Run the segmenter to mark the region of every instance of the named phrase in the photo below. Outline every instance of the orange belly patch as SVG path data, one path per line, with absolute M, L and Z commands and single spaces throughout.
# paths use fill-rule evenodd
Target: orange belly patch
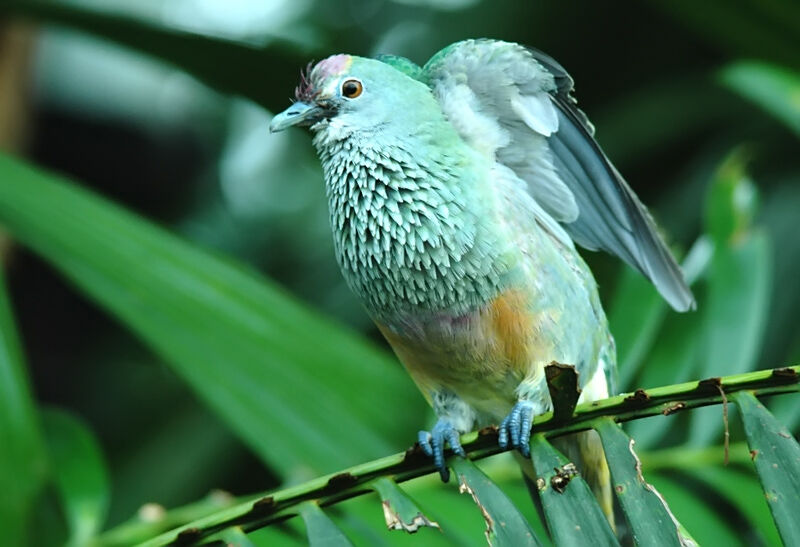
M 536 333 L 536 319 L 530 310 L 529 302 L 521 290 L 507 290 L 492 301 L 488 311 L 489 327 L 493 333 L 497 344 L 497 350 L 512 369 L 525 370 L 530 365 L 531 349 Z
M 440 319 L 419 323 L 414 336 L 401 334 L 376 321 L 378 327 L 423 392 L 436 386 L 452 386 L 476 382 L 491 385 L 505 384 L 511 376 L 518 382 L 529 374 L 538 354 L 546 352 L 550 346 L 542 347 L 542 322 L 549 319 L 547 312 L 531 312 L 530 300 L 524 291 L 513 289 L 502 293 L 481 309 L 468 316 L 451 319 Z

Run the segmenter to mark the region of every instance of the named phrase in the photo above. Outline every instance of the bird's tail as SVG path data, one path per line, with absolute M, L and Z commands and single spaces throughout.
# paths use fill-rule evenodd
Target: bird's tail
M 610 472 L 605 456 L 600 437 L 593 429 L 558 439 L 554 439 L 553 443 L 568 459 L 576 464 L 581 475 L 591 488 L 612 528 L 615 529 L 612 486 Z
M 616 532 L 613 494 L 611 476 L 599 434 L 592 429 L 551 440 L 553 445 L 565 455 L 569 461 L 575 463 L 580 474 L 591 488 L 612 529 Z M 615 370 L 613 364 L 613 342 L 605 348 L 596 371 L 584 387 L 579 402 L 603 399 L 615 390 Z M 534 487 L 537 477 L 531 461 L 520 457 L 518 458 L 535 503 L 539 509 L 538 489 Z
M 616 531 L 611 477 L 600 437 L 596 431 L 590 430 L 577 434 L 579 449 L 584 468 L 584 477 L 594 493 L 613 530 Z
M 616 532 L 612 486 L 611 478 L 605 455 L 599 435 L 592 429 L 552 440 L 554 446 L 562 452 L 571 462 L 575 463 L 581 476 L 591 488 L 612 529 Z M 517 455 L 517 459 L 529 485 L 535 503 L 539 508 L 538 489 L 532 486 L 536 484 L 537 475 L 530 460 Z

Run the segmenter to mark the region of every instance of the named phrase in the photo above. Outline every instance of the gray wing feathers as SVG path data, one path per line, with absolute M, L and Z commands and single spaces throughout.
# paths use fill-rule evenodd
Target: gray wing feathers
M 694 307 L 694 299 L 683 278 L 683 274 L 658 234 L 654 223 L 646 209 L 603 153 L 597 144 L 565 106 L 556 100 L 560 112 L 559 129 L 548 141 L 555 157 L 556 169 L 573 193 L 581 214 L 575 221 L 564 225 L 565 229 L 578 244 L 589 249 L 601 249 L 618 256 L 650 279 L 665 299 L 678 311 L 685 311 Z
M 466 142 L 483 152 L 494 156 L 497 162 L 508 167 L 526 183 L 530 194 L 545 213 L 560 223 L 575 242 L 588 249 L 601 249 L 617 255 L 650 279 L 662 295 L 678 311 L 694 308 L 694 300 L 679 268 L 661 239 L 649 214 L 594 140 L 594 128 L 571 94 L 574 81 L 559 63 L 541 52 L 514 44 L 490 40 L 468 40 L 449 47 L 435 56 L 423 70 L 444 111 Z

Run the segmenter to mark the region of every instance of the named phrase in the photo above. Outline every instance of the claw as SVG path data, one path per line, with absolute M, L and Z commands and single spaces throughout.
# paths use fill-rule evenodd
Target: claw
M 507 448 L 509 443 L 509 437 L 511 441 L 511 447 L 516 449 L 526 458 L 530 456 L 529 444 L 531 432 L 531 428 L 534 415 L 534 403 L 529 401 L 521 400 L 516 403 L 509 414 L 502 421 L 499 428 L 498 443 L 501 448 Z
M 508 444 L 508 436 L 510 415 L 509 413 L 502 421 L 499 427 L 498 443 L 501 448 L 507 448 Z
M 424 431 L 419 431 L 418 436 L 418 443 L 425 454 L 430 457 L 433 457 L 433 451 L 430 444 L 431 436 L 430 432 Z
M 434 464 L 438 470 L 443 482 L 448 482 L 450 474 L 449 470 L 445 464 L 445 459 L 444 455 L 445 443 L 449 444 L 452 451 L 456 454 L 462 457 L 466 457 L 465 451 L 461 445 L 458 432 L 448 418 L 440 418 L 434 426 L 431 432 L 424 431 L 420 431 L 418 435 L 418 443 L 425 454 L 433 458 Z

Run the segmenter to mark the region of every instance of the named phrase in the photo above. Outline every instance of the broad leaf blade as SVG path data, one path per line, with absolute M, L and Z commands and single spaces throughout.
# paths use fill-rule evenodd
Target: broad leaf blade
M 380 497 L 388 530 L 403 530 L 409 533 L 414 533 L 421 527 L 428 527 L 439 528 L 438 524 L 423 514 L 414 501 L 389 478 L 382 477 L 372 483 L 373 489 L 377 491 Z
M 745 545 L 741 538 L 733 531 L 726 521 L 726 517 L 721 515 L 700 496 L 685 486 L 674 481 L 672 477 L 652 472 L 648 477 L 649 482 L 661 493 L 672 509 L 676 517 L 686 529 L 683 533 L 687 535 L 690 533 L 696 545 L 714 545 L 735 546 Z
M 657 338 L 662 342 L 661 335 L 664 329 L 664 319 L 673 319 L 675 314 L 669 315 L 667 304 L 649 281 L 640 274 L 629 268 L 624 268 L 622 277 L 614 294 L 609 315 L 609 324 L 613 333 L 618 355 L 619 381 L 618 390 L 632 390 L 636 387 L 646 387 L 658 385 L 647 381 L 646 375 L 654 368 L 652 361 L 652 352 L 661 350 L 664 343 L 653 346 Z M 692 286 L 708 269 L 713 252 L 713 245 L 708 237 L 700 237 L 695 242 L 687 254 L 681 266 L 687 283 Z M 684 363 L 684 361 L 674 361 L 665 370 L 669 371 L 677 363 Z M 663 383 L 675 380 L 674 376 L 666 379 Z M 634 379 L 638 379 L 638 385 L 633 385 Z
M 29 520 L 29 514 L 35 499 L 45 480 L 47 464 L 45 452 L 34 403 L 32 399 L 16 329 L 3 276 L 2 266 L 0 264 L 0 448 L 0 518 L 0 530 L 3 530 L 4 541 L 11 545 L 25 545 L 26 530 Z
M 257 46 L 167 27 L 124 15 L 117 15 L 105 10 L 99 10 L 75 3 L 58 2 L 50 0 L 8 0 L 0 4 L 0 12 L 40 18 L 49 22 L 67 25 L 119 43 L 173 64 L 220 91 L 239 94 L 273 110 L 285 108 L 285 95 L 275 93 L 263 78 L 253 77 L 268 68 L 271 81 L 289 82 L 297 79 L 299 69 L 312 58 L 321 54 L 294 42 L 290 43 L 282 39 L 274 39 L 265 46 Z
M 704 376 L 710 377 L 744 373 L 754 368 L 765 329 L 771 286 L 771 246 L 766 233 L 759 231 L 734 248 L 718 249 L 710 272 L 706 316 L 707 351 L 706 360 L 707 366 L 703 369 Z
M 63 411 L 49 409 L 43 413 L 43 422 L 56 486 L 70 530 L 69 546 L 83 546 L 100 530 L 105 518 L 109 500 L 110 490 L 108 475 L 100 448 L 95 438 L 85 425 L 75 417 Z
M 774 64 L 755 61 L 739 61 L 724 68 L 719 75 L 723 84 L 745 98 L 753 102 L 785 125 L 800 138 L 800 73 Z
M 647 353 L 653 344 L 667 312 L 667 305 L 650 282 L 639 273 L 630 268 L 624 268 L 613 297 L 608 316 L 609 324 L 614 337 L 618 358 L 619 389 L 629 389 Z
M 305 523 L 310 547 L 338 547 L 353 546 L 350 541 L 331 519 L 326 516 L 316 503 L 312 502 L 307 502 L 299 505 L 299 511 Z
M 232 527 L 217 534 L 216 539 L 222 540 L 226 547 L 257 547 L 257 544 L 249 538 L 247 534 L 239 527 Z
M 86 294 L 115 315 L 157 353 L 161 355 L 264 461 L 284 474 L 301 464 L 321 473 L 388 453 L 405 443 L 422 420 L 423 406 L 405 372 L 391 359 L 354 335 L 304 308 L 272 284 L 187 243 L 108 202 L 74 186 L 27 167 L 7 157 L 0 157 L 0 221 L 19 239 L 48 260 Z M 361 386 L 359 398 L 350 396 L 353 386 Z M 375 412 L 390 407 L 394 412 Z
M 765 495 L 780 535 L 785 545 L 800 545 L 800 521 L 797 517 L 797 510 L 800 505 L 800 446 L 790 433 L 756 398 L 751 392 L 741 391 L 732 396 L 739 407 L 756 469 L 761 480 Z
M 579 475 L 573 475 L 564 467 L 571 463 L 553 447 L 542 434 L 535 434 L 531 441 L 531 455 L 538 479 L 537 483 L 549 529 L 556 545 L 619 545 L 617 540 L 588 485 Z
M 299 528 L 302 528 L 302 523 L 297 519 L 293 519 L 282 525 L 275 525 L 261 528 L 247 533 L 247 538 L 258 547 L 307 547 L 308 543 L 303 533 Z
M 703 483 L 706 488 L 715 492 L 726 499 L 728 503 L 737 508 L 742 515 L 746 517 L 749 522 L 747 527 L 760 536 L 764 545 L 780 545 L 780 539 L 761 487 L 754 472 L 745 473 L 731 466 L 725 467 L 719 466 L 712 467 L 688 468 L 681 469 L 681 473 L 689 476 Z
M 633 450 L 633 442 L 611 418 L 595 421 L 595 428 L 601 438 L 606 457 L 612 476 L 614 489 L 630 525 L 634 541 L 639 546 L 649 545 L 656 546 L 669 545 L 682 546 L 679 527 L 662 497 L 645 481 L 641 471 L 641 463 Z
M 708 232 L 714 240 L 715 250 L 708 277 L 707 299 L 702 311 L 705 323 L 703 331 L 706 353 L 699 377 L 715 377 L 746 372 L 755 368 L 764 335 L 771 297 L 772 277 L 772 246 L 767 232 L 750 226 L 755 213 L 757 198 L 756 191 L 745 170 L 743 153 L 735 150 L 720 167 L 714 179 L 706 208 L 706 224 Z M 723 424 L 720 413 L 716 410 L 694 412 L 691 423 L 690 442 L 695 446 L 706 445 L 720 434 Z
M 685 314 L 674 314 L 668 317 L 659 336 L 659 344 L 655 345 L 639 375 L 637 385 L 647 389 L 671 383 L 691 380 L 693 371 L 697 366 L 703 350 L 702 327 L 702 316 L 697 313 L 687 313 Z M 640 450 L 647 449 L 662 443 L 676 423 L 675 417 L 666 418 L 661 415 L 629 422 L 626 427 L 629 434 L 635 439 Z
M 356 497 L 326 509 L 327 513 L 355 546 L 366 545 L 378 547 L 408 546 L 413 547 L 419 545 L 435 547 L 449 547 L 455 544 L 452 539 L 438 528 L 433 529 L 423 527 L 413 534 L 388 532 L 385 520 L 379 516 L 381 505 L 376 502 L 376 497 L 371 495 L 365 495 Z M 438 486 L 441 490 L 441 480 Z
M 443 543 L 456 546 L 463 545 L 480 544 L 485 545 L 484 535 L 486 528 L 484 519 L 476 516 L 474 500 L 469 496 L 462 495 L 455 488 L 443 488 L 441 480 L 438 474 L 428 474 L 403 484 L 403 489 L 426 506 L 435 508 L 436 521 L 441 525 L 441 534 L 431 529 L 420 532 L 420 536 L 425 535 L 424 544 L 429 543 L 428 537 L 433 536 L 436 541 L 441 537 Z M 423 541 L 423 537 L 414 536 L 414 541 Z M 518 468 L 516 468 L 516 480 L 520 481 Z
M 149 518 L 142 519 L 141 514 L 137 514 L 128 521 L 106 531 L 94 540 L 97 545 L 104 546 L 138 545 L 160 534 L 190 522 L 197 520 L 234 505 L 237 501 L 230 494 L 220 491 L 213 491 L 203 499 L 182 507 L 175 508 L 164 512 L 157 506 L 151 506 L 155 510 L 148 515 L 149 510 L 139 510 Z
M 746 171 L 747 151 L 741 147 L 731 152 L 718 168 L 713 178 L 705 206 L 705 229 L 717 247 L 732 246 L 744 239 L 752 228 L 752 223 L 758 207 L 758 193 L 755 185 Z
M 486 524 L 485 536 L 491 546 L 503 546 L 541 545 L 541 541 L 536 536 L 533 530 L 525 518 L 502 491 L 472 462 L 463 458 L 455 457 L 449 462 L 458 479 L 460 492 L 470 494 L 480 509 Z

